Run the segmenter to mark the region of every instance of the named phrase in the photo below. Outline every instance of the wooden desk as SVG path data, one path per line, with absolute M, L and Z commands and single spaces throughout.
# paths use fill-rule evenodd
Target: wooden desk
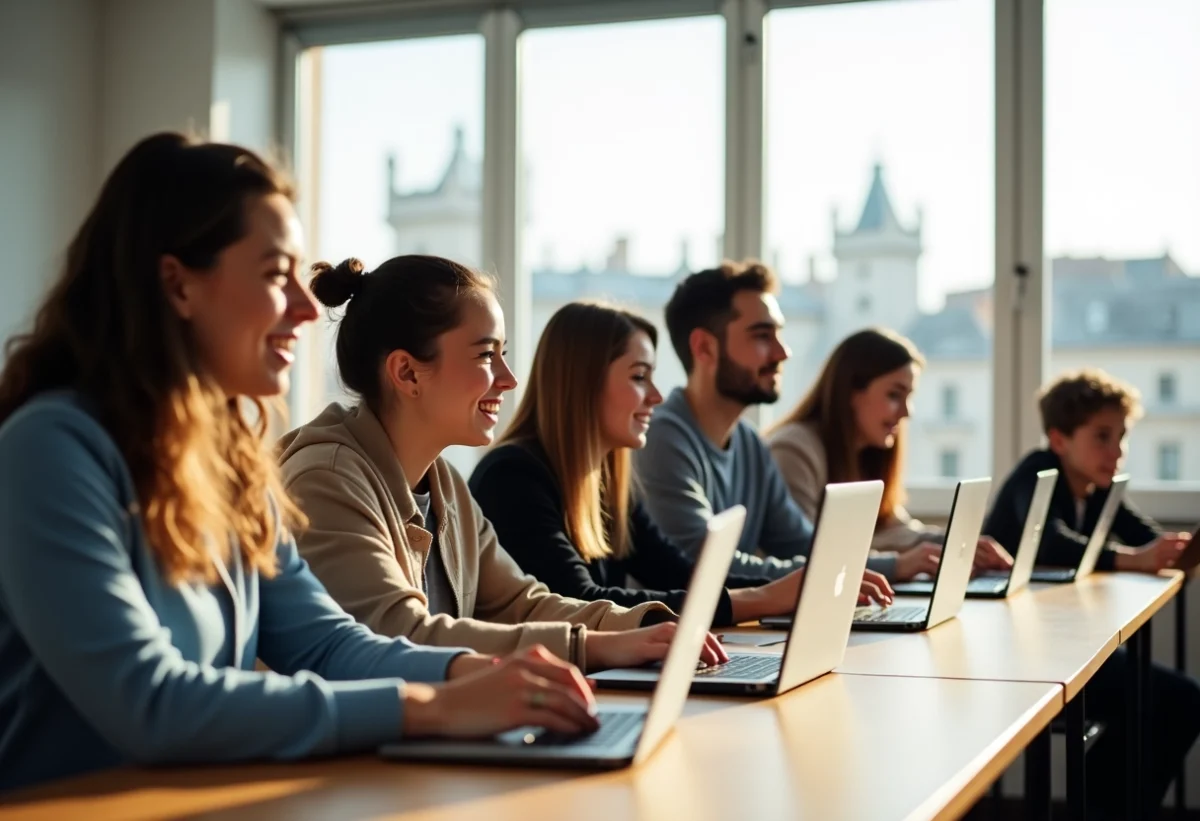
M 729 818 L 906 821 L 960 817 L 1057 713 L 1063 700 L 1057 685 L 829 675 L 774 700 L 691 699 L 678 728 L 643 767 L 603 774 L 390 764 L 371 758 L 312 763 L 161 771 L 128 770 L 87 777 L 37 789 L 0 808 L 0 821 L 28 821 L 83 817 L 90 821 L 183 818 L 223 821 L 264 818 L 366 820 L 401 818 L 417 821 L 486 818 L 495 821 L 564 818 L 606 821 L 701 821 Z
M 924 633 L 852 633 L 844 660 L 837 672 L 856 674 L 1057 683 L 1065 687 L 1065 699 L 1070 702 L 1119 644 L 1119 626 L 1105 599 L 1092 585 L 1063 585 L 1035 590 L 1031 589 L 1005 600 L 967 600 L 959 616 Z
M 1184 574 L 1178 571 L 1165 571 L 1160 575 L 1154 576 L 1146 574 L 1126 573 L 1108 573 L 1092 575 L 1073 586 L 1088 590 L 1094 604 L 1117 624 L 1120 644 L 1127 641 L 1182 590 Z
M 1068 768 L 1068 801 L 1073 819 L 1086 815 L 1083 734 L 1086 707 L 1079 696 L 1084 686 L 1121 643 L 1131 639 L 1125 687 L 1130 695 L 1127 717 L 1130 818 L 1139 816 L 1144 744 L 1140 734 L 1147 717 L 1142 685 L 1149 666 L 1149 619 L 1181 590 L 1182 573 L 1165 573 L 1161 576 L 1105 573 L 1092 575 L 1075 584 L 1035 585 L 1008 600 L 968 600 L 957 618 L 921 634 L 852 633 L 844 660 L 837 672 L 852 674 L 1059 683 L 1064 689 Z M 1027 762 L 1027 778 L 1037 782 L 1032 806 L 1040 813 L 1043 794 L 1048 795 L 1049 783 L 1044 777 L 1049 764 L 1049 737 L 1039 738 Z

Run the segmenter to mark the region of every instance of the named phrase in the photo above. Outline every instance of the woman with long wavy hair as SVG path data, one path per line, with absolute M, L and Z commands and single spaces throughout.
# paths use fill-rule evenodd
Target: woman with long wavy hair
M 285 392 L 298 331 L 317 316 L 312 297 L 297 275 L 303 250 L 290 187 L 271 166 L 246 149 L 160 134 L 141 141 L 117 164 L 68 250 L 64 272 L 41 306 L 31 331 L 10 340 L 0 385 L 0 682 L 0 790 L 126 763 L 209 762 L 367 751 L 403 735 L 484 734 L 530 723 L 565 731 L 595 729 L 590 692 L 578 670 L 538 648 L 505 660 L 378 637 L 340 610 L 300 560 L 291 533 L 302 517 L 283 491 L 265 439 L 266 399 Z M 257 657 L 275 672 L 254 670 Z

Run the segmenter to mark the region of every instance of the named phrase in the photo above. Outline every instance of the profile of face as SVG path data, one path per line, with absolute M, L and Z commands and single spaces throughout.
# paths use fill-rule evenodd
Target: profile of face
M 202 270 L 190 269 L 170 255 L 160 261 L 160 271 L 167 300 L 190 328 L 201 365 L 228 396 L 264 397 L 282 394 L 289 388 L 289 373 L 301 327 L 317 318 L 317 308 L 311 293 L 298 277 L 303 245 L 302 229 L 290 200 L 280 193 L 249 198 L 245 205 L 245 235 L 219 253 L 213 267 Z
M 645 331 L 637 330 L 629 338 L 624 353 L 609 364 L 605 378 L 601 404 L 601 436 L 606 449 L 627 448 L 636 449 L 644 447 L 654 407 L 664 400 L 652 381 L 655 365 L 655 348 Z
M 518 383 L 504 358 L 505 338 L 505 322 L 501 307 L 492 292 L 484 291 L 465 297 L 460 324 L 437 337 L 437 355 L 431 363 L 420 363 L 400 350 L 389 356 L 387 367 L 395 370 L 399 390 L 414 401 L 413 407 L 422 422 L 423 434 L 443 448 L 453 445 L 486 446 L 493 441 L 504 394 L 514 389 Z
M 865 388 L 852 392 L 850 402 L 857 440 L 862 447 L 889 449 L 895 445 L 896 437 L 901 422 L 910 415 L 909 400 L 916 387 L 920 369 L 913 362 L 870 380 Z
M 1051 430 L 1048 436 L 1051 450 L 1058 455 L 1067 473 L 1103 489 L 1110 486 L 1113 478 L 1121 468 L 1126 449 L 1127 420 L 1124 411 L 1118 407 L 1103 408 L 1068 435 L 1056 430 Z
M 721 342 L 716 374 L 716 390 L 721 396 L 744 405 L 767 404 L 779 401 L 782 363 L 790 357 L 791 351 L 781 338 L 784 321 L 778 301 L 773 294 L 744 290 L 735 294 L 732 305 L 734 316 L 726 326 L 724 338 Z

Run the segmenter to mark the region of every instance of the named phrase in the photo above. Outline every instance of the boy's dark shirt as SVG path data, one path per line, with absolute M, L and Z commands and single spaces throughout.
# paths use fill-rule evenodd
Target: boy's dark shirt
M 1015 555 L 1031 503 L 1039 471 L 1050 469 L 1059 470 L 1036 561 L 1039 566 L 1077 567 L 1109 493 L 1109 488 L 1097 488 L 1086 498 L 1082 522 L 1077 522 L 1076 502 L 1070 490 L 1060 458 L 1050 450 L 1035 450 L 1025 456 L 1003 483 L 982 530 Z M 1156 539 L 1162 531 L 1156 523 L 1141 514 L 1124 498 L 1114 518 L 1109 535 L 1109 548 L 1116 543 L 1139 547 Z M 1099 570 L 1113 570 L 1116 556 L 1111 549 L 1104 549 L 1095 567 Z

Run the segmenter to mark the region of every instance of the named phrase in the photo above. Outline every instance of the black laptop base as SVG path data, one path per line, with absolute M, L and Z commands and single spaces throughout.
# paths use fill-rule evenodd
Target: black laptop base
M 1077 570 L 1074 568 L 1035 568 L 1031 576 L 1031 582 L 1050 583 L 1070 583 L 1075 581 Z
M 854 621 L 852 625 L 852 631 L 859 632 L 920 632 L 926 629 L 926 622 L 864 622 Z
M 1008 585 L 1007 577 L 1002 579 L 983 577 L 979 579 L 986 579 L 987 585 L 979 584 L 973 579 L 968 585 L 965 598 L 986 599 L 1001 599 L 1007 597 Z M 933 591 L 933 581 L 915 581 L 892 584 L 893 590 L 897 595 L 930 597 Z

